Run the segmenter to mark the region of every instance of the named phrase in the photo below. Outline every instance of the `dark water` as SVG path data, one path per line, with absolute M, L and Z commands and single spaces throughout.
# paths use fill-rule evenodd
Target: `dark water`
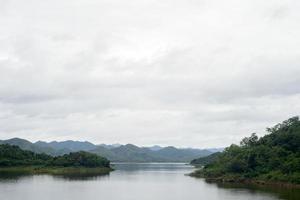
M 93 200 L 97 199 L 120 200 L 215 200 L 274 200 L 279 199 L 300 200 L 300 191 L 298 190 L 271 188 L 259 188 L 251 186 L 231 185 L 226 184 L 224 185 L 207 183 L 202 179 L 197 179 L 183 175 L 190 172 L 194 169 L 190 166 L 182 164 L 115 164 L 116 170 L 109 175 L 94 177 L 96 176 L 87 177 L 77 176 L 67 177 L 43 175 L 28 176 L 16 175 L 0 175 L 0 200 Z

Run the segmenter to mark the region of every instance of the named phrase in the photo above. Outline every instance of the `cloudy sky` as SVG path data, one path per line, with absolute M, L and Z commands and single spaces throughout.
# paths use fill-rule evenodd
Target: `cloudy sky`
M 96 143 L 133 143 L 139 145 L 173 145 L 181 147 L 222 147 L 238 141 L 254 132 L 265 135 L 265 128 L 300 113 L 300 1 L 296 0 L 226 0 L 71 0 L 0 0 L 0 140 L 18 136 L 32 141 L 43 140 L 86 140 Z

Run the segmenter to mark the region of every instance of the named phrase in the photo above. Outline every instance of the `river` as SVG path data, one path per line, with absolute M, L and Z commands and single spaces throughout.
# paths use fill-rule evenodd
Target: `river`
M 195 169 L 191 166 L 180 163 L 161 163 L 135 164 L 117 163 L 113 165 L 116 170 L 105 176 L 89 177 L 81 177 L 75 176 L 69 177 L 44 175 L 22 176 L 0 175 L 0 200 L 93 200 L 97 199 L 118 200 L 276 200 L 280 199 L 293 200 L 300 200 L 300 193 L 299 189 L 285 189 L 265 187 L 255 187 L 251 186 L 208 183 L 204 181 L 206 180 L 193 178 L 185 175 Z

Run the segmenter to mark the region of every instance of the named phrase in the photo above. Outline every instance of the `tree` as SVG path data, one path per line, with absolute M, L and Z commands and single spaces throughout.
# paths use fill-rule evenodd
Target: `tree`
M 244 177 L 258 179 L 278 181 L 282 181 L 300 184 L 300 124 L 299 117 L 293 117 L 280 123 L 271 128 L 268 128 L 268 134 L 260 138 L 257 137 L 255 133 L 252 133 L 250 137 L 247 137 L 241 140 L 240 145 L 232 145 L 223 152 L 218 155 L 218 159 L 214 160 L 207 165 L 199 172 L 200 176 L 217 178 L 221 177 L 223 180 L 226 176 L 230 177 L 233 173 L 237 177 L 246 178 Z
M 243 138 L 241 142 L 240 143 L 241 146 L 248 147 L 253 146 L 258 142 L 258 138 L 256 134 L 257 133 L 252 133 L 250 137 L 247 137 Z

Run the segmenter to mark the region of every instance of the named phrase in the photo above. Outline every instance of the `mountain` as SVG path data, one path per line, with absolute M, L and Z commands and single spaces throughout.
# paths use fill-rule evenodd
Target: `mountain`
M 29 141 L 23 139 L 17 138 L 11 138 L 13 139 L 4 140 L 0 140 L 0 144 L 6 144 L 18 146 L 22 149 L 24 150 L 28 150 L 37 153 L 44 153 L 48 154 L 53 155 L 55 154 L 56 150 L 50 147 L 44 146 L 39 146 L 34 144 Z
M 111 149 L 106 148 L 103 146 L 98 146 L 98 147 L 92 150 L 89 151 L 92 153 L 96 153 L 94 154 L 100 155 L 107 158 L 111 161 L 123 161 L 121 155 L 118 155 L 114 153 Z
M 217 153 L 215 152 L 220 152 L 224 151 L 225 148 L 207 148 L 209 149 L 205 149 L 207 150 L 211 152 Z
M 149 147 L 145 147 L 153 151 L 161 150 L 163 147 L 156 145 Z
M 180 149 L 173 147 L 162 147 L 157 150 L 153 150 L 148 147 L 140 147 L 130 144 L 125 144 L 127 145 L 122 145 L 118 147 L 111 149 L 104 148 L 103 146 L 97 148 L 91 151 L 92 152 L 102 156 L 106 157 L 112 161 L 127 162 L 188 162 L 196 158 L 206 156 L 211 154 L 212 152 L 206 150 L 194 149 Z
M 51 142 L 47 143 L 48 142 L 39 141 L 35 143 L 34 144 L 38 145 L 36 146 L 45 147 L 49 147 L 58 150 L 69 150 L 73 152 L 78 151 L 88 151 L 96 148 L 96 145 L 93 144 L 89 142 L 85 141 L 84 142 L 78 141 L 67 140 L 67 141 L 58 142 L 56 141 Z
M 153 155 L 152 156 L 152 152 L 150 149 L 136 146 L 131 144 L 127 144 L 111 150 L 114 152 L 114 153 L 121 156 L 121 160 L 119 161 L 134 162 L 157 162 L 164 161 L 157 158 Z
M 122 145 L 118 144 L 114 144 L 110 145 L 104 144 L 96 145 L 92 143 L 85 141 L 84 142 L 71 140 L 59 142 L 55 141 L 51 142 L 37 141 L 39 142 L 32 143 L 26 140 L 18 138 L 14 138 L 7 140 L 0 140 L 0 144 L 7 144 L 19 146 L 21 149 L 28 150 L 32 151 L 36 153 L 45 153 L 54 156 L 69 154 L 70 152 L 85 151 L 97 154 L 97 155 L 105 157 L 112 161 L 117 162 L 189 162 L 194 159 L 212 154 L 213 152 L 203 149 L 196 149 L 188 148 L 184 149 L 176 148 L 171 146 L 167 147 L 154 146 L 150 147 L 139 147 L 135 145 L 131 144 Z
M 117 143 L 115 144 L 106 145 L 108 144 L 101 144 L 97 146 L 101 146 L 105 148 L 110 149 L 116 148 L 121 146 L 122 145 Z
M 95 153 L 106 157 L 112 161 L 123 162 L 156 162 L 162 161 L 164 160 L 159 160 L 150 154 L 153 152 L 149 149 L 145 148 L 141 148 L 137 146 L 130 144 L 125 144 L 127 145 L 122 145 L 118 147 L 110 149 L 108 149 L 102 146 L 99 146 L 98 148 L 91 151 L 93 153 Z
M 192 149 L 180 149 L 170 146 L 168 147 L 166 147 L 154 152 L 154 154 L 161 158 L 163 158 L 169 160 L 173 162 L 188 162 L 194 158 L 206 156 L 211 154 L 213 152 L 206 151 L 208 150 Z

